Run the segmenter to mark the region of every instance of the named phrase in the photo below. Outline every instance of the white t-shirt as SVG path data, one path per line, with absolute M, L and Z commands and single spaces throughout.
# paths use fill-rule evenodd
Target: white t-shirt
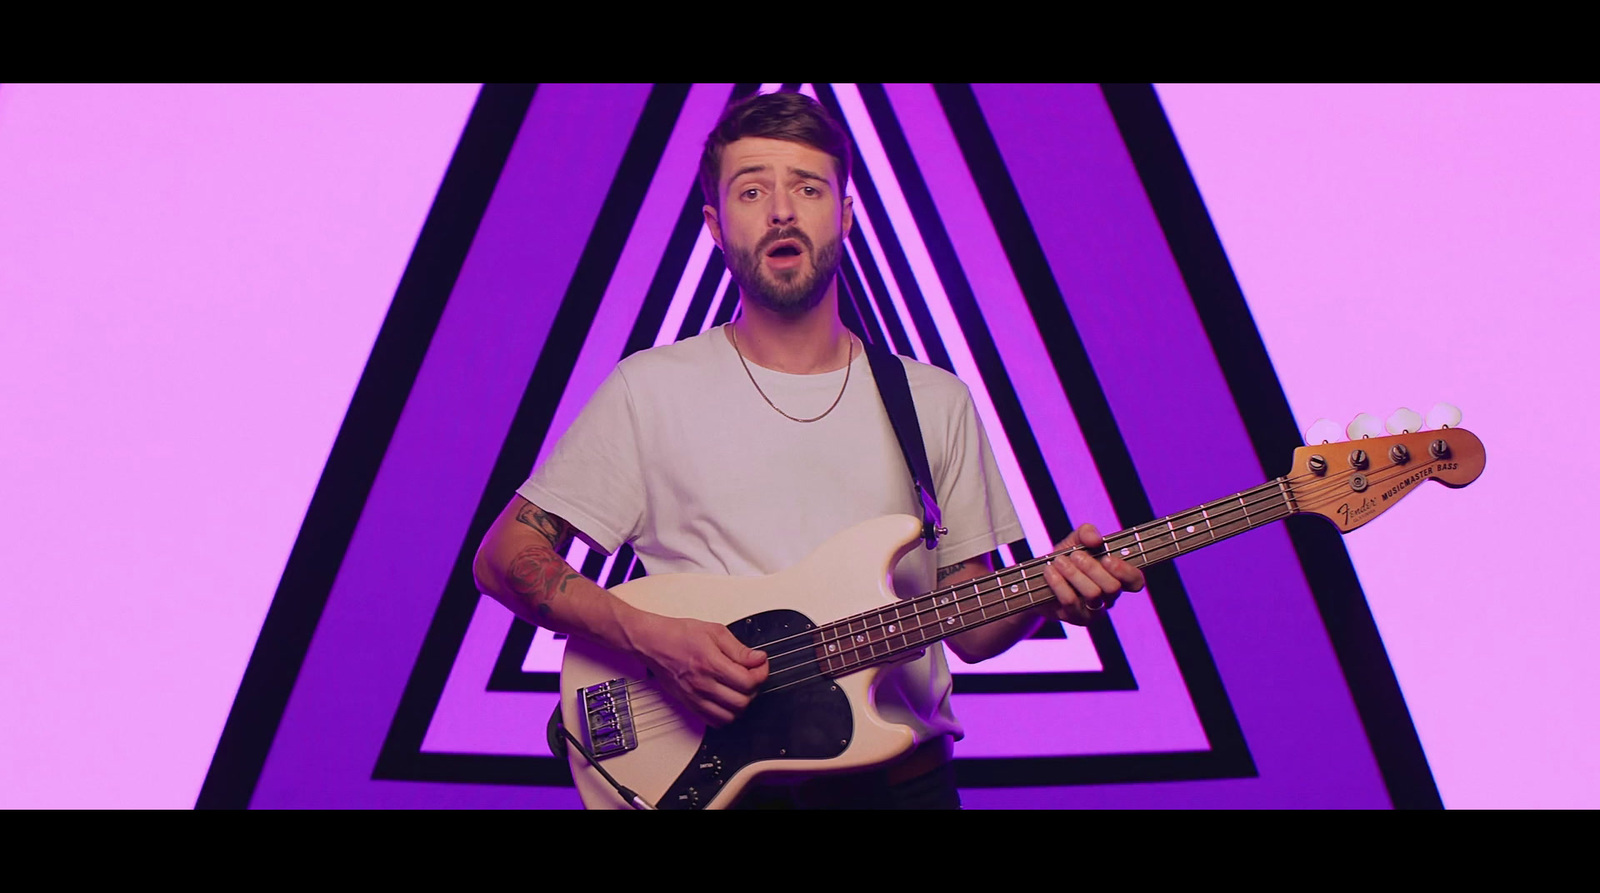
M 676 343 L 635 353 L 617 365 L 542 464 L 517 492 L 529 501 L 569 522 L 591 545 L 609 554 L 628 541 L 650 575 L 683 572 L 750 575 L 774 574 L 806 557 L 829 537 L 862 521 L 897 512 L 922 517 L 922 508 L 865 356 L 858 350 L 839 404 L 823 419 L 802 425 L 779 414 L 755 390 L 723 330 L 719 327 Z M 945 371 L 903 357 L 946 533 L 934 551 L 914 548 L 893 571 L 895 590 L 904 599 L 935 589 L 937 569 L 972 558 L 1024 536 L 964 382 Z M 961 738 L 962 728 L 950 710 L 951 679 L 942 648 L 929 648 L 924 657 L 887 670 L 877 690 L 877 707 L 884 718 L 910 725 L 920 740 L 945 732 Z M 791 417 L 808 418 L 823 413 L 840 393 L 846 370 L 813 375 L 789 374 L 749 365 L 766 396 Z

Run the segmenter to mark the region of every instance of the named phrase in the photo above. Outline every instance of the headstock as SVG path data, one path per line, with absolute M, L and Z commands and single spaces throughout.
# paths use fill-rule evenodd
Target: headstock
M 1332 521 L 1343 532 L 1348 532 L 1372 520 L 1424 482 L 1433 480 L 1455 489 L 1472 483 L 1484 471 L 1485 453 L 1483 444 L 1473 433 L 1452 425 L 1460 421 L 1460 411 L 1442 404 L 1429 413 L 1429 420 L 1451 425 L 1430 431 L 1410 431 L 1405 426 L 1422 420 L 1411 410 L 1400 410 L 1390 417 L 1388 427 L 1400 431 L 1384 436 L 1371 434 L 1378 419 L 1363 413 L 1346 428 L 1352 439 L 1336 443 L 1323 439 L 1332 424 L 1320 421 L 1310 429 L 1309 445 L 1296 449 L 1291 470 L 1284 480 L 1296 512 L 1320 514 Z

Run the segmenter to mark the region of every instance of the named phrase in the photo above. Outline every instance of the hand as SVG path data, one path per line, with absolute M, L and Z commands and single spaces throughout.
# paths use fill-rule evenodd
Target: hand
M 724 626 L 703 621 L 652 616 L 635 640 L 637 651 L 666 691 L 713 726 L 725 725 L 742 713 L 769 675 L 766 653 L 746 647 Z
M 1054 559 L 1045 566 L 1044 576 L 1056 598 L 1055 602 L 1040 606 L 1039 610 L 1048 617 L 1085 627 L 1110 608 L 1123 591 L 1136 592 L 1145 588 L 1143 573 L 1119 557 L 1108 554 L 1096 559 L 1081 548 Z M 1092 524 L 1083 524 L 1056 547 L 1056 551 L 1078 546 L 1093 550 L 1103 547 L 1104 539 Z

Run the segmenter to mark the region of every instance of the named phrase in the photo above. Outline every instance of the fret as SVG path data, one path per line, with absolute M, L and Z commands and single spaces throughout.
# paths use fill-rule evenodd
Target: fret
M 983 623 L 990 619 L 989 609 L 995 600 L 995 594 L 985 594 L 977 584 L 977 580 L 969 584 L 972 590 L 971 596 L 963 596 L 962 600 L 970 598 L 976 601 L 979 607 L 976 622 Z M 999 594 L 1003 605 L 1003 599 L 1004 585 L 999 585 L 996 594 Z M 995 616 L 1003 616 L 1003 613 Z
M 908 613 L 902 615 L 906 628 L 909 643 L 924 644 L 932 637 L 938 635 L 939 623 L 931 599 L 918 599 L 907 603 Z
M 1031 605 L 1031 599 L 1029 595 L 1030 588 L 1027 584 L 1027 577 L 1023 571 L 1016 569 L 1015 573 L 1008 578 L 999 579 L 999 615 L 1003 616 L 1015 612 L 1018 608 L 1013 604 L 1013 600 L 1020 598 Z
M 964 627 L 966 618 L 962 616 L 962 607 L 953 592 L 943 592 L 933 597 L 935 605 L 932 614 L 934 629 L 934 635 L 943 635 Z
M 886 654 L 891 654 L 906 647 L 907 643 L 903 633 L 903 627 L 899 617 L 899 605 L 892 605 L 884 612 L 880 612 L 883 640 L 886 647 Z M 900 641 L 896 644 L 897 637 Z
M 909 648 L 925 643 L 926 630 L 925 626 L 927 619 L 921 612 L 919 602 L 909 602 L 897 607 L 897 612 L 905 638 L 905 646 Z
M 839 641 L 841 650 L 839 655 L 842 668 L 846 669 L 856 666 L 859 662 L 855 644 L 855 634 L 853 630 L 853 620 L 847 619 L 832 626 L 840 630 Z
M 1124 548 L 1119 551 L 1123 558 L 1140 567 L 1148 566 L 1159 562 L 1170 556 L 1168 552 L 1175 554 L 1175 543 L 1159 541 L 1155 538 L 1147 545 L 1137 531 L 1135 531 L 1136 538 L 1135 542 L 1136 554 L 1132 550 Z M 1170 531 L 1160 538 L 1167 541 L 1172 538 Z
M 878 630 L 874 628 L 874 615 L 864 615 L 858 620 L 852 620 L 851 626 L 855 648 L 858 658 L 858 663 L 871 663 L 878 655 Z
M 1199 534 L 1198 526 L 1193 523 L 1184 523 L 1178 533 L 1176 554 L 1180 555 L 1199 548 L 1207 543 Z M 1188 520 L 1198 520 L 1202 525 L 1206 525 L 1206 532 L 1209 532 L 1209 522 L 1202 507 L 1199 511 L 1201 517 L 1194 519 L 1195 511 L 1187 512 Z M 1180 522 L 1184 520 L 1183 516 L 1179 516 Z
M 1244 519 L 1233 519 L 1214 526 L 1212 530 L 1212 541 L 1223 539 L 1248 531 L 1252 527 Z
M 1106 547 L 1108 552 L 1114 552 L 1124 559 L 1139 567 L 1143 567 L 1153 562 L 1148 556 L 1140 531 L 1135 527 L 1106 539 Z M 1131 546 L 1121 544 L 1130 533 L 1133 538 Z
M 871 657 L 875 659 L 892 654 L 892 649 L 886 639 L 888 629 L 890 622 L 888 614 L 892 614 L 892 607 L 886 610 L 880 610 L 873 613 L 869 619 L 867 634 L 871 649 Z
M 843 670 L 846 666 L 840 634 L 836 624 L 819 629 L 816 640 L 815 652 L 823 667 L 825 673 L 831 673 Z

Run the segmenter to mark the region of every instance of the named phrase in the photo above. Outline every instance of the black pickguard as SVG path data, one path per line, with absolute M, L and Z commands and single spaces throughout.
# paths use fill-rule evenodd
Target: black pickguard
M 733 774 L 757 761 L 784 759 L 831 759 L 846 750 L 853 733 L 853 716 L 847 695 L 818 668 L 814 642 L 805 633 L 816 626 L 796 610 L 775 610 L 756 614 L 728 625 L 743 645 L 767 650 L 770 674 L 767 684 L 738 719 L 722 728 L 708 727 L 699 750 L 656 805 L 660 809 L 701 809 Z M 787 684 L 802 677 L 808 681 Z

